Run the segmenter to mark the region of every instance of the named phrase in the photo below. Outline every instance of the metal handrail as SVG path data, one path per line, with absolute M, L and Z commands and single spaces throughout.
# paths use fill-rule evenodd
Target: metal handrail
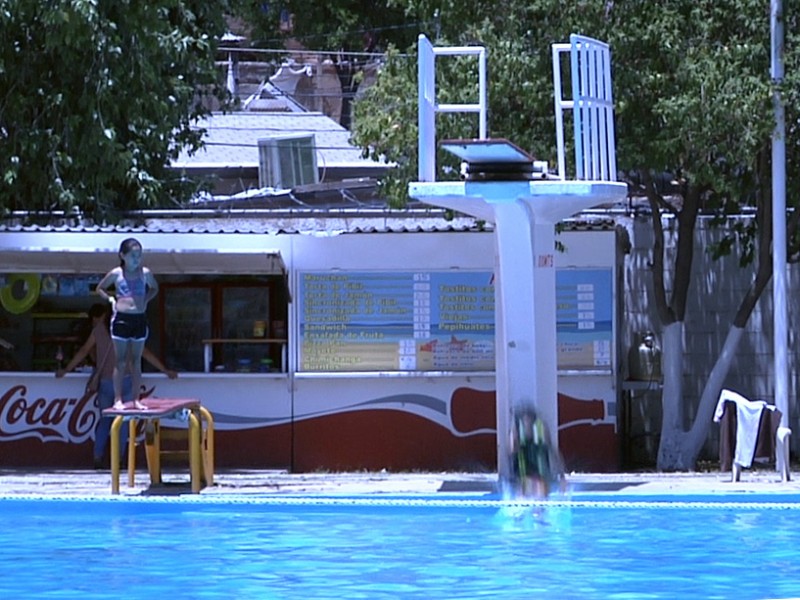
M 479 117 L 479 139 L 486 139 L 487 135 L 486 53 L 486 48 L 481 46 L 441 47 L 434 47 L 424 34 L 419 35 L 418 87 L 418 100 L 419 104 L 418 117 L 419 132 L 418 149 L 418 181 L 436 181 L 436 128 L 435 117 L 436 113 L 477 113 Z M 478 60 L 479 82 L 479 97 L 477 103 L 461 104 L 437 104 L 436 99 L 435 74 L 435 60 L 437 56 L 456 56 L 459 55 L 476 56 Z
M 572 34 L 569 44 L 552 44 L 552 51 L 556 129 L 559 176 L 564 180 L 566 176 L 563 111 L 572 109 L 574 128 L 576 180 L 617 181 L 616 162 L 610 51 L 608 44 L 588 37 Z M 561 72 L 561 53 L 570 52 L 570 69 L 572 92 L 572 100 L 564 100 Z

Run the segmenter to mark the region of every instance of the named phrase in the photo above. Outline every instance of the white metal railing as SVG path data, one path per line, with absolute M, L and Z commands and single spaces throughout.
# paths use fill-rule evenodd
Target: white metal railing
M 418 54 L 418 122 L 419 128 L 418 151 L 418 180 L 432 182 L 436 181 L 436 127 L 435 116 L 437 112 L 455 113 L 459 112 L 479 114 L 479 139 L 487 139 L 486 53 L 486 48 L 478 46 L 450 47 L 434 47 L 425 35 L 419 35 Z M 469 55 L 478 57 L 479 85 L 479 96 L 477 104 L 437 104 L 436 99 L 435 70 L 435 60 L 437 56 L 455 56 L 457 55 Z
M 610 52 L 608 44 L 583 36 L 572 34 L 569 44 L 552 44 L 555 111 L 559 177 L 566 178 L 563 111 L 573 109 L 576 180 L 593 180 L 616 181 L 616 163 Z M 563 96 L 560 55 L 565 52 L 570 52 L 570 70 L 573 100 L 565 100 Z
M 610 51 L 608 44 L 585 36 L 572 34 L 569 44 L 553 44 L 552 48 L 558 168 L 559 177 L 566 180 L 566 170 L 563 111 L 572 109 L 573 115 L 576 180 L 617 181 Z M 418 181 L 436 181 L 436 112 L 479 113 L 479 139 L 487 139 L 486 48 L 477 46 L 455 47 L 434 47 L 425 35 L 420 35 L 418 53 L 418 122 L 419 128 L 418 151 Z M 436 100 L 435 63 L 436 56 L 450 56 L 467 55 L 477 56 L 479 63 L 479 98 L 477 104 L 438 104 Z M 563 98 L 561 55 L 567 52 L 570 56 L 570 70 L 572 101 Z

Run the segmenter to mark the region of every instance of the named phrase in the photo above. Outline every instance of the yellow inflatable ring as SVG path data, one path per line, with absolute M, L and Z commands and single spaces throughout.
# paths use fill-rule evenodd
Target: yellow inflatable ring
M 35 304 L 39 297 L 41 286 L 41 279 L 39 274 L 27 273 L 22 274 L 12 274 L 6 277 L 6 285 L 0 291 L 0 303 L 10 314 L 21 314 L 31 309 Z

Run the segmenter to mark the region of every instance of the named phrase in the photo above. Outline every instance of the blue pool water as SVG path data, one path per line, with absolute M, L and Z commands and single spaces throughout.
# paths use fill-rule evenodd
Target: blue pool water
M 800 595 L 800 511 L 794 503 L 578 502 L 541 506 L 505 505 L 498 501 L 442 499 L 252 499 L 228 502 L 149 500 L 78 500 L 0 499 L 0 598 L 433 598 L 784 598 Z

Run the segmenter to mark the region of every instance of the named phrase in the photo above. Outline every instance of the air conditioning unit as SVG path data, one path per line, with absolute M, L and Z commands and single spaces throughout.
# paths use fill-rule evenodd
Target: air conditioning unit
M 259 155 L 259 187 L 270 187 L 278 189 L 291 189 L 303 185 L 318 183 L 319 179 L 317 164 L 315 138 L 314 134 L 303 133 L 274 136 L 258 139 Z

